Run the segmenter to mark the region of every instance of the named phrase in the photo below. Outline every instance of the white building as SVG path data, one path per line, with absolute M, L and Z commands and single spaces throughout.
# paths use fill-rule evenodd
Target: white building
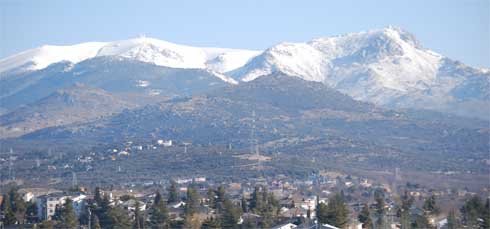
M 167 140 L 159 139 L 158 141 L 157 139 L 157 144 L 159 145 L 163 145 L 164 147 L 168 147 L 172 146 L 172 140 Z
M 202 182 L 206 182 L 206 177 L 196 177 L 195 179 L 194 177 L 194 182 L 198 183 Z
M 191 178 L 180 178 L 176 180 L 177 185 L 178 184 L 181 184 L 192 183 L 193 179 Z
M 82 194 L 76 195 L 68 195 L 60 193 L 56 193 L 54 194 L 46 195 L 38 197 L 36 203 L 38 211 L 38 218 L 41 220 L 50 220 L 55 213 L 57 206 L 61 207 L 65 203 L 66 199 L 70 198 L 73 202 L 73 206 L 76 214 L 79 217 L 83 210 L 84 209 L 86 196 Z

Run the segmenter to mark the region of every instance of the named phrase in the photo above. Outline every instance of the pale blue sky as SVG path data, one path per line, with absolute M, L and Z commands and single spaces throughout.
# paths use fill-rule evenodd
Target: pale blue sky
M 361 0 L 357 1 L 345 0 L 330 1 L 326 0 L 310 1 L 266 0 L 234 1 L 230 0 L 214 1 L 85 1 L 46 1 L 0 0 L 0 58 L 24 50 L 46 44 L 64 45 L 90 41 L 108 41 L 132 38 L 141 34 L 177 43 L 199 46 L 209 46 L 256 49 L 263 49 L 282 41 L 306 41 L 316 37 L 328 36 L 383 27 L 390 25 L 399 26 L 414 34 L 424 46 L 456 60 L 460 60 L 472 66 L 490 67 L 490 0 Z

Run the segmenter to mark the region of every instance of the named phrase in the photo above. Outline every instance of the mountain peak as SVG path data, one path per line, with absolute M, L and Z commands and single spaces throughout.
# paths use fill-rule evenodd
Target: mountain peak
M 386 27 L 381 30 L 384 35 L 391 38 L 392 39 L 397 40 L 399 39 L 411 45 L 416 48 L 422 48 L 419 41 L 416 39 L 415 35 L 414 35 L 406 30 L 402 29 L 401 27 L 393 26 L 392 27 L 391 25 Z

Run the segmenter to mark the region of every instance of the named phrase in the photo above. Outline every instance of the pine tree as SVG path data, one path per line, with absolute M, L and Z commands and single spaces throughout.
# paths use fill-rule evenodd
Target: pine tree
M 451 210 L 448 215 L 447 220 L 447 229 L 455 229 L 459 228 L 459 225 L 457 221 L 457 218 L 456 218 L 454 210 Z
M 463 206 L 461 207 L 462 223 L 467 226 L 470 227 L 479 227 L 479 225 L 478 218 L 482 217 L 481 213 L 484 212 L 484 207 L 481 200 L 478 196 L 474 196 L 465 202 Z
M 375 193 L 376 211 L 376 218 L 377 216 L 376 224 L 376 228 L 383 228 L 385 225 L 385 209 L 384 192 L 381 190 L 376 190 Z
M 408 210 L 402 210 L 400 215 L 400 219 L 401 229 L 410 229 L 411 227 L 411 225 L 410 214 Z
M 107 227 L 103 225 L 103 228 L 131 228 L 132 224 L 132 223 L 126 211 L 123 209 L 119 207 L 113 207 L 108 211 L 107 215 L 109 220 L 109 224 Z
M 27 203 L 26 217 L 28 217 L 28 219 L 37 219 L 37 207 L 36 202 L 32 201 L 28 202 Z
M 4 214 L 4 218 L 3 221 L 6 226 L 15 224 L 17 221 L 16 217 L 11 205 L 10 195 L 8 194 L 7 194 L 3 196 L 2 210 Z
M 408 191 L 405 190 L 403 195 L 401 197 L 401 208 L 399 209 L 400 213 L 398 214 L 400 214 L 401 228 L 404 229 L 409 229 L 412 227 L 411 222 L 410 209 L 414 201 L 414 198 L 410 195 Z
M 216 207 L 219 213 L 223 210 L 224 206 L 223 206 L 225 198 L 226 198 L 226 194 L 225 189 L 223 186 L 219 186 L 216 192 Z
M 369 229 L 373 228 L 372 222 L 370 214 L 369 208 L 370 207 L 366 204 L 365 203 L 361 211 L 358 216 L 358 221 L 362 223 L 362 227 L 365 228 L 369 228 Z
M 143 226 L 144 221 L 141 215 L 140 206 L 139 201 L 136 200 L 135 204 L 134 219 L 134 223 L 133 228 L 135 229 L 139 229 L 144 228 L 144 224 Z
M 246 196 L 242 196 L 241 203 L 242 212 L 246 213 L 247 211 L 248 213 L 248 203 L 246 198 L 244 197 Z
M 349 218 L 349 211 L 341 195 L 337 194 L 329 198 L 328 205 L 326 205 L 323 203 L 318 204 L 317 209 L 317 217 L 318 221 L 322 224 L 326 223 L 340 228 L 344 227 L 348 224 Z
M 215 200 L 215 195 L 216 195 L 215 191 L 211 188 L 209 188 L 207 192 L 208 205 L 209 207 L 214 209 L 215 207 L 216 209 Z
M 157 190 L 155 194 L 154 203 L 159 203 L 162 199 L 162 197 L 159 191 Z
M 109 214 L 110 209 L 111 211 L 110 201 L 107 195 L 103 195 L 102 199 L 100 200 L 100 204 L 95 208 L 94 212 L 96 216 L 97 216 L 101 227 L 104 228 L 108 228 L 111 224 L 111 220 L 108 214 Z
M 98 187 L 96 187 L 94 193 L 94 200 L 97 205 L 100 206 L 101 202 L 102 202 L 102 198 L 100 188 Z
M 198 209 L 200 203 L 199 202 L 199 195 L 196 189 L 195 189 L 192 185 L 187 188 L 186 203 L 185 208 L 185 212 L 186 216 L 190 216 L 196 213 Z
M 15 187 L 10 189 L 8 194 L 9 196 L 10 202 L 10 206 L 13 212 L 17 222 L 20 224 L 24 224 L 25 215 L 27 210 L 27 206 L 21 195 L 17 192 L 17 187 L 16 189 Z
M 317 219 L 320 224 L 324 224 L 327 223 L 327 217 L 328 212 L 327 205 L 324 203 L 318 203 L 316 207 L 316 215 Z
M 268 205 L 267 210 L 271 212 L 274 215 L 272 216 L 276 216 L 279 211 L 280 207 L 280 204 L 278 200 L 277 200 L 272 192 L 271 192 L 267 194 L 267 203 Z
M 252 211 L 253 212 L 257 214 L 261 214 L 264 208 L 265 203 L 264 202 L 263 194 L 264 194 L 260 186 L 256 186 L 254 189 L 254 191 L 252 194 L 252 198 L 250 202 L 250 208 Z
M 341 228 L 345 227 L 348 223 L 349 219 L 349 211 L 346 204 L 345 203 L 343 197 L 339 194 L 336 195 L 329 199 L 329 202 L 327 206 L 327 223 Z
M 168 210 L 165 201 L 163 201 L 159 193 L 157 191 L 153 204 L 151 208 L 151 214 L 150 221 L 152 228 L 164 228 L 168 227 L 168 218 L 169 220 L 168 214 Z
M 179 194 L 177 190 L 176 183 L 172 181 L 168 191 L 169 193 L 168 199 L 168 203 L 171 203 L 180 201 Z
M 97 215 L 93 215 L 92 217 L 93 219 L 91 221 L 91 229 L 101 229 L 100 223 L 99 219 Z
M 488 197 L 487 199 L 484 208 L 482 211 L 481 217 L 483 220 L 482 224 L 483 223 L 482 227 L 486 229 L 490 229 L 490 200 Z
M 439 212 L 439 208 L 438 208 L 436 203 L 436 199 L 434 195 L 433 195 L 426 199 L 424 203 L 423 208 L 428 214 L 433 215 L 438 214 Z
M 412 226 L 414 228 L 422 228 L 426 229 L 430 228 L 430 225 L 426 215 L 425 214 L 423 215 L 417 215 L 415 216 L 415 220 L 413 221 Z
M 400 223 L 401 229 L 408 229 L 412 228 L 412 223 L 410 221 L 410 212 L 408 211 L 401 211 L 400 216 Z
M 225 198 L 223 201 L 222 225 L 225 228 L 237 228 L 238 226 L 238 222 L 240 218 L 241 214 L 240 208 L 239 207 L 234 205 L 229 199 Z
M 223 186 L 219 186 L 217 190 L 217 202 L 220 203 L 224 203 L 225 198 L 226 194 L 225 189 Z
M 56 217 L 60 222 L 61 227 L 64 228 L 73 228 L 77 227 L 78 223 L 78 220 L 73 207 L 73 202 L 70 198 L 66 198 L 65 202 L 61 208 L 60 207 L 59 215 L 60 216 Z
M 260 228 L 270 228 L 272 227 L 274 222 L 273 219 L 272 215 L 267 211 L 266 211 L 262 213 L 262 219 L 259 225 Z

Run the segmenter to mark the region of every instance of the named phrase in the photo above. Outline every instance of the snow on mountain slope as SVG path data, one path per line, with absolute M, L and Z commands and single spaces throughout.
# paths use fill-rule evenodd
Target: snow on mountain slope
M 244 66 L 227 73 L 237 80 L 242 81 L 250 81 L 264 75 L 279 71 L 311 81 L 322 82 L 351 96 L 356 99 L 394 107 L 406 107 L 429 108 L 437 106 L 443 109 L 451 109 L 450 103 L 460 102 L 470 97 L 461 98 L 460 94 L 453 92 L 459 88 L 470 88 L 476 94 L 488 95 L 489 89 L 480 85 L 488 85 L 490 81 L 490 71 L 463 66 L 458 67 L 458 63 L 422 47 L 413 35 L 398 28 L 388 27 L 387 28 L 339 36 L 315 39 L 306 43 L 281 43 L 266 50 L 260 55 L 252 59 Z M 472 95 L 471 99 L 480 99 L 486 96 L 478 95 Z
M 0 73 L 12 70 L 23 71 L 41 70 L 51 64 L 63 61 L 68 61 L 73 63 L 77 63 L 86 59 L 94 57 L 102 46 L 106 44 L 102 42 L 89 42 L 68 46 L 59 46 L 47 45 L 37 48 L 28 50 L 0 60 Z
M 203 48 L 180 45 L 152 38 L 142 37 L 133 39 L 105 43 L 99 42 L 86 43 L 70 46 L 43 46 L 39 48 L 29 50 L 0 60 L 0 73 L 11 70 L 24 71 L 40 70 L 51 64 L 63 61 L 67 61 L 75 63 L 91 58 L 99 56 L 116 56 L 128 58 L 161 66 L 176 68 L 185 68 L 208 69 L 218 73 L 222 73 L 241 66 L 245 64 L 248 60 L 261 53 L 259 51 L 217 48 Z
M 412 34 L 394 27 L 380 29 L 331 37 L 319 38 L 303 43 L 281 43 L 262 51 L 216 48 L 203 48 L 180 45 L 156 39 L 143 37 L 106 43 L 86 43 L 70 46 L 45 46 L 20 53 L 0 60 L 0 74 L 12 70 L 25 71 L 42 69 L 50 64 L 62 61 L 79 62 L 93 57 L 108 56 L 122 57 L 163 66 L 175 68 L 204 69 L 225 82 L 235 84 L 241 81 L 248 81 L 276 72 L 281 72 L 310 81 L 321 82 L 356 99 L 394 108 L 402 107 L 435 109 L 445 111 L 462 110 L 466 113 L 480 113 L 487 116 L 490 111 L 482 108 L 490 105 L 490 70 L 473 68 L 445 57 L 422 47 Z
M 219 52 L 213 52 L 213 48 L 207 48 L 205 51 L 209 54 L 216 54 L 214 55 L 208 55 L 208 61 L 205 63 L 207 68 L 216 72 L 224 73 L 235 69 L 240 67 L 244 65 L 252 58 L 260 54 L 262 51 L 238 50 L 225 50 L 221 49 L 215 50 Z
M 151 38 L 142 37 L 141 38 L 112 42 L 102 47 L 97 54 L 97 56 L 118 56 L 138 60 L 144 62 L 152 63 L 156 65 L 178 68 L 205 68 L 206 55 L 204 50 L 188 46 L 179 45 L 164 41 Z
M 300 76 L 304 79 L 310 81 L 323 81 L 323 77 L 327 74 L 325 66 L 329 64 L 322 54 L 322 53 L 309 45 L 304 43 L 282 43 L 267 50 L 259 56 L 254 58 L 253 62 L 249 62 L 244 68 L 231 72 L 231 75 L 242 75 L 241 80 L 246 81 L 250 81 L 262 75 L 267 75 L 277 71 L 281 71 L 287 74 Z
M 143 37 L 135 39 L 113 42 L 101 48 L 96 56 L 121 56 L 126 58 L 135 59 L 144 62 L 152 63 L 156 65 L 177 68 L 192 68 L 203 69 L 207 68 L 220 73 L 242 66 L 252 57 L 257 55 L 261 52 L 255 51 L 234 49 L 214 48 L 200 48 L 175 44 L 157 39 Z
M 266 50 L 261 56 L 255 58 L 245 66 L 230 73 L 244 81 L 250 81 L 261 75 L 264 75 L 277 70 L 309 80 L 325 82 L 334 86 L 342 81 L 346 77 L 336 77 L 333 73 L 345 67 L 356 67 L 362 65 L 377 75 L 376 81 L 388 88 L 403 91 L 408 90 L 412 87 L 418 87 L 417 82 L 422 81 L 427 83 L 434 80 L 441 58 L 438 54 L 420 48 L 417 41 L 410 35 L 398 29 L 390 27 L 389 28 L 334 37 L 315 39 L 307 43 L 282 43 Z M 257 74 L 261 70 L 264 74 Z

